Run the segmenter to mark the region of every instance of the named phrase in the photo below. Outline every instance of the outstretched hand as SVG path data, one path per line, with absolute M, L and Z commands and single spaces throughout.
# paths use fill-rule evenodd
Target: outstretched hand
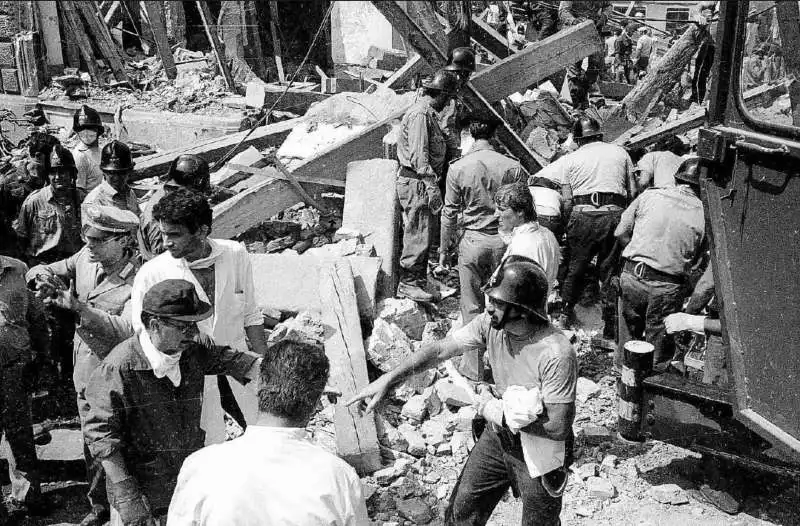
M 346 402 L 346 406 L 350 406 L 357 403 L 359 408 L 366 413 L 373 411 L 376 406 L 386 395 L 390 386 L 385 375 L 367 386 L 350 400 Z
M 50 296 L 44 298 L 43 303 L 47 306 L 53 306 L 73 312 L 77 312 L 80 311 L 81 305 L 77 295 L 75 281 L 76 280 L 72 279 L 67 290 L 53 290 Z

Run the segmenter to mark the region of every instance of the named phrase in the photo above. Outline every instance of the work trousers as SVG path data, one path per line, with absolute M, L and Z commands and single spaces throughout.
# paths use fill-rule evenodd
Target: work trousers
M 38 488 L 39 484 L 38 464 L 33 437 L 31 413 L 31 400 L 24 376 L 25 362 L 17 361 L 0 367 L 0 431 L 4 432 L 16 462 L 16 471 L 30 482 L 33 488 Z
M 89 411 L 89 404 L 85 397 L 85 386 L 77 394 L 77 400 L 78 410 L 82 432 L 84 439 L 83 450 L 86 469 L 88 487 L 87 492 L 87 497 L 92 509 L 97 512 L 109 511 L 109 505 L 106 487 L 106 481 L 105 474 L 100 461 L 93 457 L 85 441 L 85 434 L 84 432 L 86 419 Z
M 559 243 L 561 243 L 564 232 L 564 228 L 562 219 L 560 215 L 556 216 L 540 215 L 537 214 L 537 220 L 540 225 L 550 230 L 554 235 Z
M 419 286 L 424 288 L 427 284 L 427 269 L 431 240 L 433 216 L 429 207 L 425 181 L 400 175 L 397 179 L 396 186 L 396 192 L 402 212 L 403 226 L 403 232 L 402 249 L 399 263 L 400 267 L 400 280 L 405 283 Z
M 459 245 L 458 260 L 458 269 L 460 284 L 460 306 L 462 319 L 464 326 L 468 323 L 485 309 L 485 295 L 482 288 L 500 263 L 506 248 L 499 234 L 488 234 L 472 230 L 466 230 Z M 481 354 L 477 351 L 468 351 L 461 356 L 457 369 L 463 374 L 474 380 L 482 380 Z
M 541 477 L 533 478 L 529 474 L 521 449 L 504 447 L 497 433 L 493 430 L 491 425 L 487 425 L 470 454 L 454 488 L 445 515 L 445 525 L 450 526 L 474 526 L 486 524 L 498 502 L 513 484 L 523 503 L 521 526 L 560 526 L 560 516 L 563 498 L 550 496 L 542 485 Z
M 584 279 L 587 269 L 593 258 L 597 256 L 597 268 L 603 270 L 615 268 L 610 259 L 615 255 L 614 247 L 616 239 L 614 233 L 622 214 L 622 210 L 592 211 L 573 210 L 567 226 L 566 234 L 569 259 L 566 276 L 562 288 L 562 297 L 567 304 L 574 305 L 580 298 Z M 603 283 L 607 282 L 607 276 L 600 276 Z
M 599 77 L 605 66 L 605 54 L 602 52 L 592 54 L 588 58 L 588 62 L 587 69 L 584 71 L 582 67 L 582 60 L 568 66 L 566 76 L 570 92 L 570 96 L 575 97 L 576 88 L 581 88 L 584 95 L 582 100 L 573 100 L 573 104 L 578 106 L 588 103 L 588 95 L 592 87 Z
M 644 340 L 654 345 L 654 364 L 657 369 L 664 369 L 674 355 L 675 348 L 673 336 L 666 333 L 664 320 L 669 314 L 680 312 L 685 295 L 685 288 L 683 284 L 641 279 L 626 271 L 621 274 L 620 284 L 622 297 L 622 314 L 626 329 L 626 333 L 633 339 Z

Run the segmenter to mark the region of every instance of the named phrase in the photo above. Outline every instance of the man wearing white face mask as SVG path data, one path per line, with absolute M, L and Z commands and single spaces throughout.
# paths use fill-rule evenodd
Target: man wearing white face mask
M 79 141 L 72 151 L 76 163 L 78 178 L 75 186 L 88 193 L 103 181 L 103 173 L 100 168 L 101 154 L 98 141 L 104 130 L 100 115 L 97 111 L 86 105 L 82 105 L 75 113 L 73 119 L 73 130 L 78 136 Z
M 84 439 L 92 455 L 101 462 L 106 474 L 109 500 L 112 508 L 110 525 L 152 525 L 163 524 L 180 468 L 186 458 L 204 445 L 204 434 L 200 426 L 205 375 L 229 374 L 244 384 L 257 377 L 261 360 L 254 354 L 219 346 L 200 334 L 197 324 L 213 315 L 211 305 L 200 300 L 193 284 L 183 279 L 165 279 L 147 289 L 141 304 L 142 329 L 116 347 L 92 373 L 86 392 L 89 408 L 84 427 Z

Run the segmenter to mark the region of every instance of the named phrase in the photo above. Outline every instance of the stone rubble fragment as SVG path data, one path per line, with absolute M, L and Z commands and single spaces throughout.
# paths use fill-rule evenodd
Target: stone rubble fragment
M 441 379 L 435 383 L 435 388 L 440 400 L 448 406 L 459 407 L 465 407 L 473 404 L 473 395 L 464 388 L 447 379 Z
M 587 480 L 587 486 L 589 495 L 604 500 L 613 498 L 616 494 L 616 490 L 613 484 L 608 480 L 598 477 L 589 477 Z
M 676 505 L 687 504 L 689 501 L 687 494 L 681 487 L 676 484 L 664 484 L 657 486 L 653 486 L 649 492 L 652 497 L 660 503 Z
M 601 387 L 593 381 L 583 377 L 579 377 L 577 381 L 576 398 L 579 403 L 585 403 L 589 400 L 599 395 L 601 391 Z
M 377 317 L 374 321 L 372 332 L 367 341 L 366 348 L 367 356 L 370 362 L 383 372 L 388 372 L 394 369 L 407 357 L 413 353 L 413 348 L 410 340 L 400 327 Z
M 392 323 L 399 327 L 411 340 L 421 340 L 425 327 L 428 322 L 428 318 L 426 314 L 415 301 L 405 298 L 401 299 L 393 298 L 388 298 L 381 301 L 377 306 L 378 318 L 388 323 Z

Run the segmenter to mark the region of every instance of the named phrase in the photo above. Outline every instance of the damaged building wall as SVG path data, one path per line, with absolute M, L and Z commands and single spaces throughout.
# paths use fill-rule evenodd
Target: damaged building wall
M 397 32 L 381 13 L 369 2 L 362 1 L 353 2 L 335 2 L 331 16 L 331 47 L 333 61 L 337 64 L 363 64 L 369 60 L 369 51 L 372 46 L 384 49 L 391 49 L 402 42 Z

